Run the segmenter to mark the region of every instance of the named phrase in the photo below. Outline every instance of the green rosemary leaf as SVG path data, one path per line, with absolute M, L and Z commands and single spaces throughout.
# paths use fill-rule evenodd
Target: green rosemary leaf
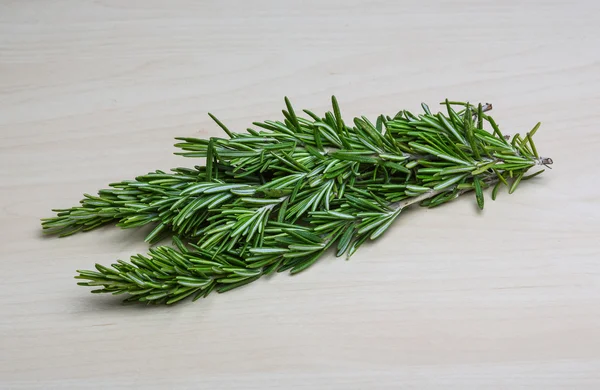
M 150 243 L 155 243 L 160 236 L 161 234 L 167 227 L 164 223 L 159 223 L 146 237 L 143 241 Z
M 214 149 L 214 142 L 212 138 L 211 139 L 207 147 L 206 162 L 206 180 L 208 181 L 212 181 L 213 177 Z
M 523 178 L 524 172 L 521 172 L 513 181 L 511 185 L 509 190 L 509 194 L 512 194 L 516 189 L 522 178 Z
M 321 238 L 317 235 L 309 231 L 298 229 L 285 229 L 284 227 L 283 231 L 289 235 L 296 238 L 305 243 L 310 244 L 316 244 L 322 242 Z
M 493 167 L 497 164 L 497 161 L 493 161 L 483 165 L 476 169 L 471 172 L 471 175 L 475 176 L 487 171 Z
M 445 103 L 448 115 L 453 125 L 457 127 L 458 129 L 463 123 L 463 121 L 453 108 L 451 102 L 447 99 L 445 99 Z M 468 103 L 464 103 L 464 105 L 468 108 L 470 107 Z
M 323 249 L 323 245 L 314 245 L 296 244 L 292 244 L 294 245 L 289 245 L 289 249 L 292 250 L 296 251 L 311 252 L 321 250 Z
M 219 120 L 213 115 L 213 114 L 209 113 L 208 114 L 219 127 L 221 127 L 230 138 L 234 138 L 234 136 L 232 132 Z
M 189 277 L 179 276 L 177 276 L 176 279 L 179 284 L 188 287 L 198 287 L 200 288 L 205 286 L 209 284 L 211 281 L 210 279 L 201 279 Z
M 369 237 L 369 235 L 364 235 L 359 238 L 356 239 L 351 245 L 348 251 L 348 258 L 350 258 L 358 249 Z
M 304 112 L 308 115 L 315 121 L 320 121 L 321 119 L 320 117 L 315 114 L 311 111 L 307 109 L 304 109 L 303 112 Z
M 473 153 L 475 159 L 480 161 L 481 157 L 479 151 L 479 147 L 477 143 L 476 139 L 474 135 L 472 113 L 469 105 L 468 104 L 464 116 L 464 123 L 463 125 L 465 129 L 466 135 L 470 148 Z
M 316 253 L 318 254 L 313 255 L 306 260 L 303 261 L 299 263 L 292 268 L 290 272 L 292 275 L 303 271 L 315 263 L 321 257 L 321 253 Z
M 344 129 L 344 123 L 343 123 L 339 105 L 335 96 L 332 96 L 332 104 L 334 112 L 334 116 L 337 124 L 338 132 L 343 133 Z
M 218 287 L 217 290 L 218 293 L 222 293 L 241 287 L 245 285 L 253 282 L 257 280 L 261 277 L 261 275 L 257 275 L 257 276 L 245 278 L 237 278 L 235 282 L 227 284 L 223 286 Z M 219 282 L 223 283 L 224 279 L 220 279 Z
M 400 214 L 401 209 L 398 209 L 396 212 L 386 218 L 386 221 L 374 231 L 371 233 L 370 238 L 372 240 L 376 239 L 384 233 L 391 225 L 394 221 L 396 217 Z
M 494 132 L 498 138 L 500 140 L 504 141 L 505 144 L 509 144 L 508 143 L 501 132 L 498 126 L 494 120 L 493 118 L 488 116 L 486 118 L 492 127 Z
M 405 161 L 410 157 L 403 154 L 399 155 L 387 154 L 383 153 L 379 155 L 380 158 L 397 162 L 401 162 Z
M 329 210 L 326 214 L 334 217 L 337 219 L 354 220 L 355 218 L 355 216 L 348 214 L 343 213 L 331 210 Z
M 376 158 L 367 156 L 364 152 L 340 151 L 336 151 L 338 152 L 330 153 L 331 157 L 341 160 L 352 161 L 369 164 L 376 164 L 380 161 Z M 370 151 L 367 153 L 372 154 Z
M 437 116 L 433 115 L 431 117 L 425 116 L 423 116 L 420 118 L 424 123 L 426 125 L 433 129 L 435 129 L 444 132 L 445 130 L 444 126 L 439 123 L 439 120 Z
M 195 293 L 199 291 L 203 291 L 199 288 L 192 288 L 184 292 L 174 296 L 170 298 L 166 302 L 167 306 L 177 302 L 182 300 Z
M 280 222 L 284 222 L 286 213 L 287 211 L 287 207 L 290 201 L 290 197 L 286 197 L 286 198 L 282 203 L 279 209 L 278 214 L 277 221 Z
M 273 205 L 277 204 L 281 202 L 281 199 L 277 199 L 257 198 L 244 197 L 239 199 L 241 200 L 239 201 L 245 202 L 244 203 L 260 205 Z
M 347 250 L 350 244 L 355 233 L 355 228 L 352 224 L 346 228 L 345 229 L 338 243 L 336 256 L 339 257 L 344 254 Z
M 473 175 L 474 175 L 476 171 L 475 170 L 476 167 L 472 166 L 452 166 L 450 167 L 441 169 L 435 168 L 434 167 L 432 171 L 424 171 L 423 173 L 433 172 L 438 173 L 439 173 L 439 176 L 446 176 L 452 174 L 458 173 L 469 172 Z M 432 168 L 425 168 L 428 169 L 432 169 Z M 423 171 L 423 169 L 419 171 Z
M 431 190 L 431 188 L 417 185 L 409 184 L 405 187 L 409 190 L 416 193 L 422 193 L 427 192 Z
M 375 128 L 376 126 L 376 130 L 380 133 L 383 133 L 383 130 L 385 119 L 382 114 L 377 117 Z
M 466 173 L 462 175 L 457 175 L 446 180 L 440 183 L 433 187 L 433 190 L 437 191 L 440 190 L 445 189 L 456 183 L 466 177 Z
M 499 189 L 502 184 L 507 184 L 506 182 L 498 181 L 494 187 L 492 191 L 492 196 L 491 194 L 492 200 L 495 200 L 497 196 L 497 193 Z
M 476 195 L 476 198 L 479 209 L 483 210 L 484 206 L 484 199 L 481 181 L 478 177 L 475 177 L 473 182 Z
M 428 105 L 424 103 L 421 103 L 421 107 L 422 107 L 424 112 L 429 115 L 432 115 Z
M 444 126 L 456 139 L 458 141 L 464 144 L 466 143 L 465 139 L 460 135 L 458 131 L 454 126 L 454 125 L 447 120 L 445 116 L 440 113 L 438 113 L 438 117 L 440 121 Z
M 538 122 L 534 127 L 529 133 L 531 137 L 533 137 L 541 125 L 541 122 Z
M 291 121 L 297 131 L 300 131 L 300 125 L 297 118 L 294 110 L 287 96 L 284 99 L 289 114 L 291 118 Z
M 527 133 L 527 135 L 526 136 L 532 151 L 534 156 L 537 158 L 539 158 L 539 156 L 533 140 L 531 133 Z
M 526 176 L 523 177 L 522 180 L 527 180 L 537 176 L 545 171 L 544 169 L 541 170 L 536 172 L 530 175 Z
M 507 186 L 509 186 L 509 185 L 506 179 L 503 174 L 500 173 L 497 169 L 493 168 L 492 168 L 494 172 L 497 176 L 500 181 Z

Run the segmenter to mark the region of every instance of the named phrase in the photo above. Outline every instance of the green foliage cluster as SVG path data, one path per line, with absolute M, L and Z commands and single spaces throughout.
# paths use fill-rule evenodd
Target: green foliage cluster
M 79 270 L 77 278 L 83 280 L 80 285 L 98 287 L 93 293 L 127 294 L 127 301 L 170 304 L 188 297 L 204 297 L 214 290 L 224 292 L 249 283 L 274 272 L 289 271 L 293 274 L 307 269 L 333 247 L 337 256 L 352 256 L 365 241 L 377 239 L 391 226 L 405 208 L 413 204 L 433 208 L 472 191 L 480 209 L 484 206 L 484 188 L 493 187 L 492 199 L 504 185 L 512 194 L 521 182 L 542 172 L 525 176 L 531 167 L 552 164 L 551 159 L 539 156 L 533 139 L 540 123 L 524 136 L 505 137 L 492 117 L 487 114 L 491 105 L 444 101 L 444 112 L 433 113 L 427 105 L 422 104 L 423 112 L 417 115 L 403 109 L 393 116 L 380 115 L 373 124 L 367 117 L 358 117 L 348 124 L 342 118 L 337 101 L 332 97 L 332 110 L 321 117 L 306 109 L 300 117 L 286 97 L 282 120 L 257 122 L 244 133 L 233 132 L 211 115 L 228 137 L 204 139 L 183 137 L 177 139 L 178 154 L 192 158 L 203 158 L 206 163 L 190 168 L 176 168 L 169 172 L 158 171 L 113 184 L 94 195 L 86 195 L 79 206 L 57 210 L 55 217 L 42 219 L 45 233 L 66 236 L 114 222 L 120 228 L 154 227 L 145 240 L 152 245 L 167 237 L 172 237 L 174 246 L 153 246 L 147 255 L 132 256 L 129 262 L 119 261 L 109 267 L 97 264 L 94 270 Z

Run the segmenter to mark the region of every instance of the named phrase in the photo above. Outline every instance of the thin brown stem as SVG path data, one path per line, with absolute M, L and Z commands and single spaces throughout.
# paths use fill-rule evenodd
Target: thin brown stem
M 456 186 L 451 187 L 439 190 L 434 190 L 432 189 L 420 195 L 406 199 L 402 201 L 391 203 L 390 207 L 396 210 L 399 209 L 403 209 L 414 204 L 416 204 L 445 192 L 450 192 L 454 190 Z M 500 180 L 496 177 L 483 181 L 488 187 L 497 183 Z M 459 193 L 458 191 L 457 197 L 463 194 L 475 190 L 472 188 L 462 189 Z

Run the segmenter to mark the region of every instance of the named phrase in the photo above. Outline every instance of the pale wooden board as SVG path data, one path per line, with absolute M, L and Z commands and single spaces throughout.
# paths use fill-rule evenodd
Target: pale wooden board
M 309 1 L 295 4 L 285 1 L 5 1 L 0 2 L 0 277 L 0 388 L 167 388 L 328 389 L 403 388 L 426 389 L 600 389 L 600 188 L 597 162 L 600 149 L 600 3 L 593 1 Z M 493 102 L 495 116 L 505 133 L 525 132 L 540 120 L 544 124 L 536 136 L 539 151 L 554 158 L 554 169 L 493 202 L 487 196 L 485 212 L 478 214 L 471 196 L 438 209 L 408 211 L 377 244 L 364 247 L 350 262 L 328 257 L 297 278 L 282 274 L 230 293 L 172 307 L 121 306 L 118 298 L 92 295 L 73 281 L 74 272 L 145 250 L 144 232 L 110 228 L 65 239 L 42 238 L 38 218 L 51 216 L 50 208 L 74 206 L 84 192 L 93 192 L 109 183 L 153 170 L 194 163 L 172 155 L 173 136 L 208 136 L 221 134 L 205 113 L 211 111 L 240 132 L 253 120 L 280 118 L 285 94 L 298 106 L 324 112 L 335 93 L 346 116 L 392 114 L 403 108 L 417 110 L 422 100 L 433 106 L 445 98 Z

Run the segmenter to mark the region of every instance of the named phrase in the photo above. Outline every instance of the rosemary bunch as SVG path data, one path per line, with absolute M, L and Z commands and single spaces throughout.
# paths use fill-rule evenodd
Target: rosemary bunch
M 110 268 L 96 264 L 96 271 L 78 271 L 81 285 L 102 287 L 92 292 L 128 294 L 127 300 L 170 304 L 192 295 L 196 298 L 207 296 L 213 289 L 222 292 L 244 285 L 272 272 L 300 272 L 314 263 L 331 247 L 335 247 L 337 256 L 351 256 L 367 240 L 380 237 L 406 207 L 415 204 L 426 207 L 438 206 L 472 190 L 479 207 L 484 208 L 483 189 L 493 186 L 492 199 L 503 185 L 512 193 L 521 182 L 542 172 L 524 176 L 532 167 L 552 164 L 552 159 L 539 156 L 533 138 L 539 123 L 523 137 L 518 134 L 510 138 L 503 135 L 495 121 L 487 113 L 492 105 L 444 101 L 445 112 L 432 113 L 428 105 L 422 104 L 423 112 L 417 115 L 403 109 L 393 117 L 380 115 L 374 124 L 365 117 L 356 117 L 350 125 L 343 121 L 337 101 L 332 97 L 333 110 L 320 117 L 305 109 L 305 117 L 298 116 L 287 98 L 282 120 L 258 122 L 244 133 L 233 132 L 209 113 L 228 136 L 207 139 L 177 138 L 181 156 L 205 158 L 205 166 L 177 168 L 168 173 L 159 171 L 111 185 L 94 196 L 86 195 L 80 206 L 58 210 L 55 217 L 41 220 L 45 232 L 65 236 L 113 222 L 124 229 L 150 224 L 155 226 L 145 240 L 152 244 L 169 235 L 173 237 L 175 247 L 163 246 L 152 248 L 147 256 L 135 255 L 128 262 L 119 261 Z

